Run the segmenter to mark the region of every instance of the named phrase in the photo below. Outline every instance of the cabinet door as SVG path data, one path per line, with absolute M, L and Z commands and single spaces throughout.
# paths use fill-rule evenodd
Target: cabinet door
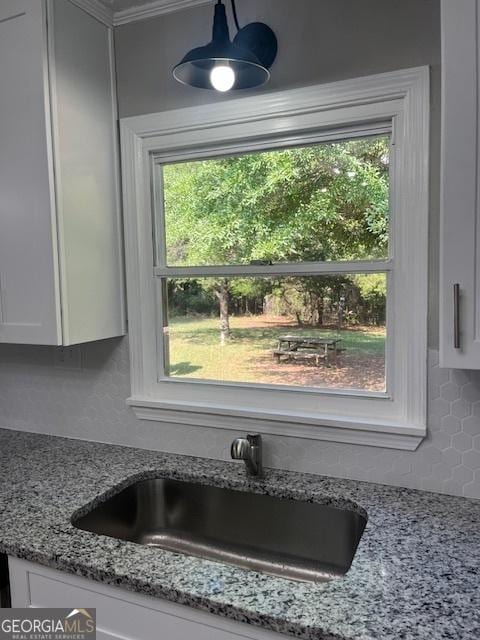
M 119 165 L 117 151 L 118 142 L 112 37 L 112 30 L 68 0 L 49 0 L 48 5 L 49 47 L 50 77 L 51 81 L 57 212 L 59 231 L 59 253 L 63 332 L 63 344 L 67 345 L 119 336 L 125 334 L 121 234 L 121 213 L 119 191 Z
M 0 342 L 46 344 L 57 344 L 61 343 L 59 295 L 56 258 L 56 237 L 52 182 L 52 163 L 49 124 L 48 90 L 46 60 L 46 27 L 43 2 L 39 0 L 3 0 L 0 4 L 0 293 Z
M 479 132 L 479 20 L 480 0 L 442 0 L 443 90 L 442 163 L 441 274 L 440 352 L 441 366 L 470 369 L 480 369 L 480 225 L 479 175 L 480 157 Z
M 97 640 L 278 640 L 283 637 L 276 633 L 224 618 L 182 605 L 135 593 L 43 567 L 36 564 L 13 558 L 9 558 L 10 581 L 13 607 L 28 607 L 95 608 L 97 620 Z

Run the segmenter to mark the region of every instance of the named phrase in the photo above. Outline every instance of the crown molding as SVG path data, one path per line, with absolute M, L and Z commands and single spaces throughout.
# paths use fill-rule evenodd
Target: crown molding
M 114 26 L 123 25 L 132 22 L 147 19 L 185 9 L 203 5 L 212 4 L 212 0 L 153 0 L 153 1 L 134 6 L 130 8 L 114 12 L 113 17 L 113 22 Z M 98 0 L 79 0 L 89 2 L 95 2 Z
M 99 0 L 72 0 L 70 1 L 91 15 L 104 24 L 111 28 L 114 24 L 114 15 L 113 10 L 109 8 Z
M 119 11 L 115 11 L 107 6 L 100 0 L 69 0 L 74 4 L 78 6 L 101 22 L 109 27 L 118 26 L 137 21 L 143 20 L 186 9 L 204 5 L 212 4 L 213 0 L 152 0 L 149 2 L 142 2 L 139 0 L 139 4 Z

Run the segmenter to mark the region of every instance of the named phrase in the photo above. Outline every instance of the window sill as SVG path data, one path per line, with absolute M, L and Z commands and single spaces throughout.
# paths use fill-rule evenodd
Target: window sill
M 426 428 L 408 424 L 373 420 L 364 421 L 338 415 L 317 415 L 302 413 L 276 413 L 210 404 L 196 404 L 158 401 L 148 398 L 130 397 L 126 403 L 131 406 L 137 418 L 143 420 L 229 430 L 248 431 L 265 434 L 388 448 L 411 451 L 416 450 L 426 435 Z

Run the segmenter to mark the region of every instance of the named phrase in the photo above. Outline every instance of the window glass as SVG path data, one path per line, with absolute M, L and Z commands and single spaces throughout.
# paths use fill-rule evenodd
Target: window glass
M 176 278 L 164 280 L 168 300 L 164 310 L 166 374 L 170 377 L 308 387 L 385 391 L 385 357 L 387 280 L 385 272 L 364 274 L 338 274 L 315 276 L 212 278 Z
M 162 165 L 163 196 L 166 240 L 166 261 L 168 266 L 242 265 L 258 262 L 287 263 L 382 259 L 388 256 L 389 210 L 389 136 L 376 136 L 344 141 Z

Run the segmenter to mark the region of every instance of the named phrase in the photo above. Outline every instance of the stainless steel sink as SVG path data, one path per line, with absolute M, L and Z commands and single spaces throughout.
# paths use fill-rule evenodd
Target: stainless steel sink
M 74 527 L 107 536 L 234 565 L 277 576 L 304 581 L 320 582 L 344 575 L 350 567 L 367 520 L 355 511 L 198 484 L 167 479 L 151 479 L 135 483 L 102 503 L 86 514 L 73 520 Z

